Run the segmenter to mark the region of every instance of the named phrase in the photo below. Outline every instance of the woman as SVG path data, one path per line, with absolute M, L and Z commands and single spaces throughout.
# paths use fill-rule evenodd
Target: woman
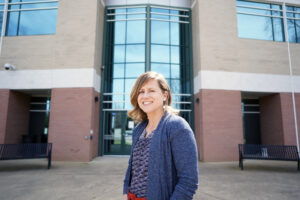
M 140 122 L 133 131 L 133 140 L 131 154 L 124 182 L 123 199 L 152 200 L 188 200 L 192 199 L 198 185 L 198 164 L 196 143 L 193 132 L 187 122 L 182 118 L 176 115 L 178 112 L 170 107 L 172 101 L 170 89 L 165 79 L 162 75 L 155 72 L 146 72 L 138 77 L 132 90 L 130 96 L 133 109 L 128 113 L 129 117 L 133 118 L 136 122 Z

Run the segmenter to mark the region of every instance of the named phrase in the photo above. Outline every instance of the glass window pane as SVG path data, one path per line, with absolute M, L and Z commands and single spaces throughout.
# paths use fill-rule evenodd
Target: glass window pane
M 251 8 L 237 7 L 237 11 L 240 12 L 244 12 L 254 14 L 270 15 L 271 15 L 271 11 L 269 10 L 263 10 L 259 9 Z
M 125 37 L 126 31 L 125 31 L 126 26 L 126 22 L 124 21 L 116 21 L 118 22 L 114 22 L 114 26 L 115 30 L 114 37 L 115 44 L 125 44 Z
M 300 43 L 300 20 L 296 20 L 296 24 L 297 38 L 297 43 Z
M 169 22 L 157 21 L 152 20 L 151 23 L 151 43 L 165 44 L 169 44 L 170 43 L 169 26 Z
M 161 45 L 151 45 L 151 62 L 156 62 L 169 63 L 170 61 L 170 50 L 169 46 Z
M 239 37 L 244 38 L 249 38 L 267 40 L 273 40 L 272 26 L 271 19 L 270 17 L 256 16 L 240 14 L 238 14 L 238 27 Z
M 167 15 L 151 14 L 151 18 L 158 19 L 160 19 L 169 20 L 169 16 Z
M 26 35 L 45 34 L 54 34 L 56 31 L 56 24 L 57 10 L 42 10 L 36 11 L 38 10 L 34 11 L 22 11 L 21 14 L 20 20 L 19 35 Z
M 238 0 L 237 3 L 237 5 L 249 6 L 254 7 L 264 8 L 268 8 L 268 9 L 270 8 L 270 4 L 264 3 L 252 2 L 248 1 Z
M 180 35 L 179 28 L 179 23 L 171 23 L 171 45 L 179 45 L 179 39 Z
M 169 77 L 170 79 L 170 66 L 169 64 L 165 64 L 151 63 L 151 71 L 154 71 L 163 75 L 164 75 L 164 77 L 168 79 Z
M 114 57 L 113 61 L 114 63 L 121 62 L 125 62 L 125 45 L 115 45 L 114 48 Z
M 109 16 L 112 17 L 108 19 L 126 19 L 126 14 L 116 14 L 118 15 Z
M 21 7 L 22 9 L 37 8 L 57 7 L 58 6 L 57 2 L 50 2 L 46 3 L 42 3 L 28 4 L 22 4 Z M 27 2 L 33 2 L 32 0 L 28 0 Z M 26 0 L 24 0 L 21 2 L 26 2 Z
M 126 79 L 125 82 L 125 94 L 126 92 L 125 99 L 126 102 L 125 107 L 127 109 L 131 109 L 132 107 L 130 101 L 130 94 L 134 84 L 136 80 L 137 79 Z
M 289 38 L 289 42 L 295 42 L 297 41 L 296 36 L 295 21 L 296 20 L 288 19 L 287 20 L 288 30 Z
M 127 24 L 127 43 L 145 43 L 145 21 L 128 21 Z
M 113 67 L 113 78 L 124 78 L 124 64 L 114 64 Z
M 174 94 L 180 94 L 181 92 L 181 87 L 180 80 L 173 80 L 172 78 L 171 83 L 171 92 Z
M 126 62 L 145 62 L 145 45 L 127 45 L 126 50 Z
M 169 10 L 167 9 L 155 8 L 151 8 L 151 12 L 164 13 L 168 14 L 169 12 Z
M 172 46 L 171 49 L 171 63 L 178 63 L 179 65 L 180 59 L 179 61 L 180 56 L 180 52 L 179 47 L 175 46 L 176 47 Z
M 116 93 L 124 93 L 124 79 L 113 79 L 113 91 L 111 92 Z M 119 94 L 115 94 L 114 96 L 113 94 L 112 100 L 115 101 L 124 101 L 124 96 Z M 114 102 L 112 106 L 113 108 L 114 109 L 123 109 L 124 105 L 124 103 L 120 102 L 115 102 L 115 104 Z
M 133 13 L 142 12 L 146 12 L 146 8 L 144 7 L 140 7 L 138 8 L 129 8 L 127 9 L 128 13 Z
M 173 65 L 175 64 L 171 65 L 171 78 L 174 79 L 174 78 L 179 79 L 180 77 L 180 65 Z
M 131 14 L 126 16 L 128 17 L 126 18 L 131 19 L 145 19 L 146 18 L 146 14 Z
M 126 77 L 129 78 L 136 78 L 140 75 L 145 72 L 145 64 L 143 63 L 136 63 L 134 64 L 126 64 Z
M 3 12 L 0 12 L 0 34 L 2 34 L 2 30 L 3 16 Z
M 284 31 L 283 20 L 279 18 L 272 18 L 273 22 L 273 26 L 274 40 L 277 41 L 285 41 L 284 35 Z
M 20 12 L 8 12 L 7 18 L 6 35 L 9 36 L 16 36 L 18 31 L 18 27 L 19 15 Z

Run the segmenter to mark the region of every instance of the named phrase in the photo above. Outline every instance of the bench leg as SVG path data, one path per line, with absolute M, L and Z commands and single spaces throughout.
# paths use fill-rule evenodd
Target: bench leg
M 48 169 L 52 168 L 51 167 L 51 152 L 50 150 L 48 157 Z
M 239 161 L 239 166 L 242 171 L 243 169 L 243 159 L 240 158 Z

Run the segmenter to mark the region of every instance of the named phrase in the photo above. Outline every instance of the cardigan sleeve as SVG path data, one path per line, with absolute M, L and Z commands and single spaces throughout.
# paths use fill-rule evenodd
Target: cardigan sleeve
M 128 166 L 125 177 L 124 181 L 123 190 L 123 194 L 127 194 L 127 190 L 129 186 L 129 181 L 131 166 L 131 156 L 128 163 Z
M 172 154 L 177 174 L 178 181 L 172 194 L 170 200 L 191 200 L 197 189 L 198 185 L 198 156 L 196 143 L 194 135 L 188 124 L 179 122 L 174 126 L 177 126 L 177 130 L 175 129 L 171 137 L 171 144 Z

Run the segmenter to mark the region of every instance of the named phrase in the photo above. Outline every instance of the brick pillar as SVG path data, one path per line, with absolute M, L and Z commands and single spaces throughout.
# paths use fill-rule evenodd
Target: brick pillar
M 2 104 L 0 109 L 4 111 L 4 114 L 1 114 L 1 117 L 5 116 L 2 123 L 4 123 L 5 130 L 4 133 L 4 137 L 3 134 L 3 130 L 1 130 L 1 135 L 2 135 L 1 139 L 1 143 L 11 144 L 15 144 L 22 143 L 22 136 L 28 134 L 29 124 L 29 120 L 30 112 L 29 114 L 30 104 L 30 96 L 20 93 L 21 92 L 11 91 L 8 90 L 3 93 L 2 97 L 4 101 L 4 105 L 3 106 Z
M 94 92 L 93 88 L 61 88 L 57 89 L 52 89 L 51 102 L 50 115 L 49 132 L 48 141 L 53 143 L 53 160 L 80 161 L 91 161 L 92 156 L 91 144 L 98 142 L 95 137 L 92 141 L 90 138 L 90 130 L 93 130 L 93 110 L 95 102 L 94 97 Z
M 279 94 L 274 94 L 272 95 L 271 95 L 260 98 L 260 108 L 261 130 L 261 140 L 262 144 L 273 144 L 282 145 L 284 144 L 283 135 L 282 115 L 281 106 L 281 99 Z
M 93 134 L 93 138 L 91 142 L 91 146 L 90 159 L 94 159 L 93 158 L 98 156 L 98 152 L 99 134 L 99 123 L 100 105 L 100 93 L 94 91 L 94 97 L 97 97 L 98 99 L 98 101 L 94 101 L 96 102 L 92 104 L 92 116 L 93 114 L 92 120 Z
M 261 124 L 262 144 L 267 144 L 288 145 L 296 145 L 296 139 L 294 117 L 292 99 L 292 93 L 281 93 L 267 96 L 260 99 L 261 117 Z M 300 94 L 295 94 L 296 104 L 300 105 L 300 99 L 296 96 Z M 299 111 L 300 106 L 298 106 L 297 111 L 298 112 L 297 116 L 299 116 Z M 299 125 L 299 119 L 298 122 Z
M 200 99 L 198 111 L 195 108 L 195 123 L 197 127 L 196 129 L 196 135 L 200 135 L 200 142 L 198 142 L 201 146 L 202 161 L 234 161 L 238 160 L 238 144 L 243 142 L 242 110 L 241 109 L 241 93 L 238 91 L 210 90 L 201 90 L 200 95 Z
M 8 112 L 9 94 L 9 90 L 7 89 L 1 89 L 0 92 L 0 144 L 4 144 L 5 142 L 6 131 L 7 117 Z

